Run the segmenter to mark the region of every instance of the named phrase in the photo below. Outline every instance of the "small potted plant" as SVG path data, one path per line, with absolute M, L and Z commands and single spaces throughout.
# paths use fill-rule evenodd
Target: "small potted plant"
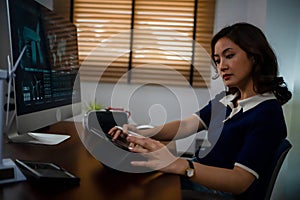
M 88 103 L 87 103 L 86 107 L 87 113 L 89 111 L 96 110 L 100 110 L 104 108 L 104 107 L 95 100 L 95 101 Z

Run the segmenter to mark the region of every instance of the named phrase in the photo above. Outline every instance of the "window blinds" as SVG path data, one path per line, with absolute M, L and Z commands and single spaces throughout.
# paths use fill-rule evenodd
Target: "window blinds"
M 201 1 L 189 0 L 163 0 L 159 1 L 141 0 L 74 0 L 74 22 L 78 28 L 79 59 L 82 65 L 81 76 L 83 80 L 92 81 L 114 82 L 118 81 L 136 83 L 147 83 L 175 85 L 184 85 L 191 84 L 196 87 L 206 87 L 209 83 L 211 74 L 210 61 L 207 54 L 210 50 L 210 41 L 212 36 L 215 4 L 214 0 Z

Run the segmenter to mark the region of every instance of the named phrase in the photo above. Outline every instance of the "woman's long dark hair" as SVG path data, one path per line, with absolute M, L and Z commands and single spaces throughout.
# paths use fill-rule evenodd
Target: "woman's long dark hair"
M 214 49 L 216 44 L 218 40 L 224 37 L 228 38 L 236 44 L 243 50 L 247 53 L 248 57 L 254 59 L 254 64 L 252 72 L 252 76 L 254 84 L 254 91 L 260 94 L 267 92 L 273 92 L 280 103 L 282 105 L 291 99 L 292 95 L 288 89 L 282 77 L 277 77 L 278 73 L 278 65 L 276 56 L 274 53 L 265 36 L 261 30 L 253 25 L 246 23 L 237 23 L 235 24 L 224 28 L 216 34 L 213 38 L 211 42 L 211 50 L 212 58 L 214 58 Z M 230 91 L 237 91 L 237 88 L 230 88 Z

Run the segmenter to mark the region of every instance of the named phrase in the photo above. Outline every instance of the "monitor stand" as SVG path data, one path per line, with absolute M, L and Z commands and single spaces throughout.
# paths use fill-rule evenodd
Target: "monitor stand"
M 23 143 L 32 144 L 51 145 L 56 145 L 66 140 L 71 137 L 69 135 L 53 134 L 44 133 L 40 133 L 28 132 L 30 133 L 21 134 L 17 134 L 19 133 L 8 135 L 9 141 L 13 143 Z
M 2 159 L 2 148 L 3 140 L 2 142 L 3 136 L 3 110 L 2 112 L 3 106 L 3 92 L 4 80 L 6 80 L 7 76 L 7 71 L 1 70 L 0 71 L 0 108 L 1 112 L 0 119 L 0 184 L 12 183 L 13 182 L 25 181 L 27 179 L 13 161 L 9 158 Z
M 26 179 L 26 178 L 19 168 L 16 165 L 10 158 L 1 159 L 0 162 L 0 184 L 12 183 L 13 182 L 25 181 Z
M 22 134 L 20 134 L 17 132 L 15 120 L 13 120 L 13 121 L 9 129 L 10 130 L 6 130 L 9 141 L 9 142 L 16 143 L 38 144 L 45 145 L 56 145 L 61 143 L 71 137 L 70 135 L 43 133 L 34 132 L 30 132 Z

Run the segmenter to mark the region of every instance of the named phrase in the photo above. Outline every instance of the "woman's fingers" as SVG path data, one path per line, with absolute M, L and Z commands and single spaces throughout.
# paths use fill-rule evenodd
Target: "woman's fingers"
M 150 138 L 137 138 L 133 136 L 129 136 L 127 140 L 135 144 L 135 146 L 129 149 L 133 152 L 138 153 L 139 153 L 148 159 L 145 161 L 133 161 L 130 163 L 134 166 L 142 166 L 147 167 L 158 170 L 164 171 L 168 171 L 170 168 L 167 167 L 176 159 L 170 152 L 165 145 L 158 141 Z
M 133 166 L 140 167 L 148 167 L 148 161 L 131 161 L 131 163 Z
M 109 130 L 108 134 L 112 136 L 113 137 L 112 140 L 116 140 L 119 136 L 122 136 L 123 131 L 118 129 L 117 127 L 113 127 L 113 128 Z
M 113 135 L 114 133 L 117 129 L 118 128 L 114 127 L 110 129 L 108 133 L 109 135 Z
M 142 138 L 129 135 L 128 134 L 127 141 L 134 144 L 134 146 L 131 146 L 131 150 L 135 152 L 146 153 L 155 151 L 159 149 L 163 146 L 159 141 L 151 139 L 152 138 Z

